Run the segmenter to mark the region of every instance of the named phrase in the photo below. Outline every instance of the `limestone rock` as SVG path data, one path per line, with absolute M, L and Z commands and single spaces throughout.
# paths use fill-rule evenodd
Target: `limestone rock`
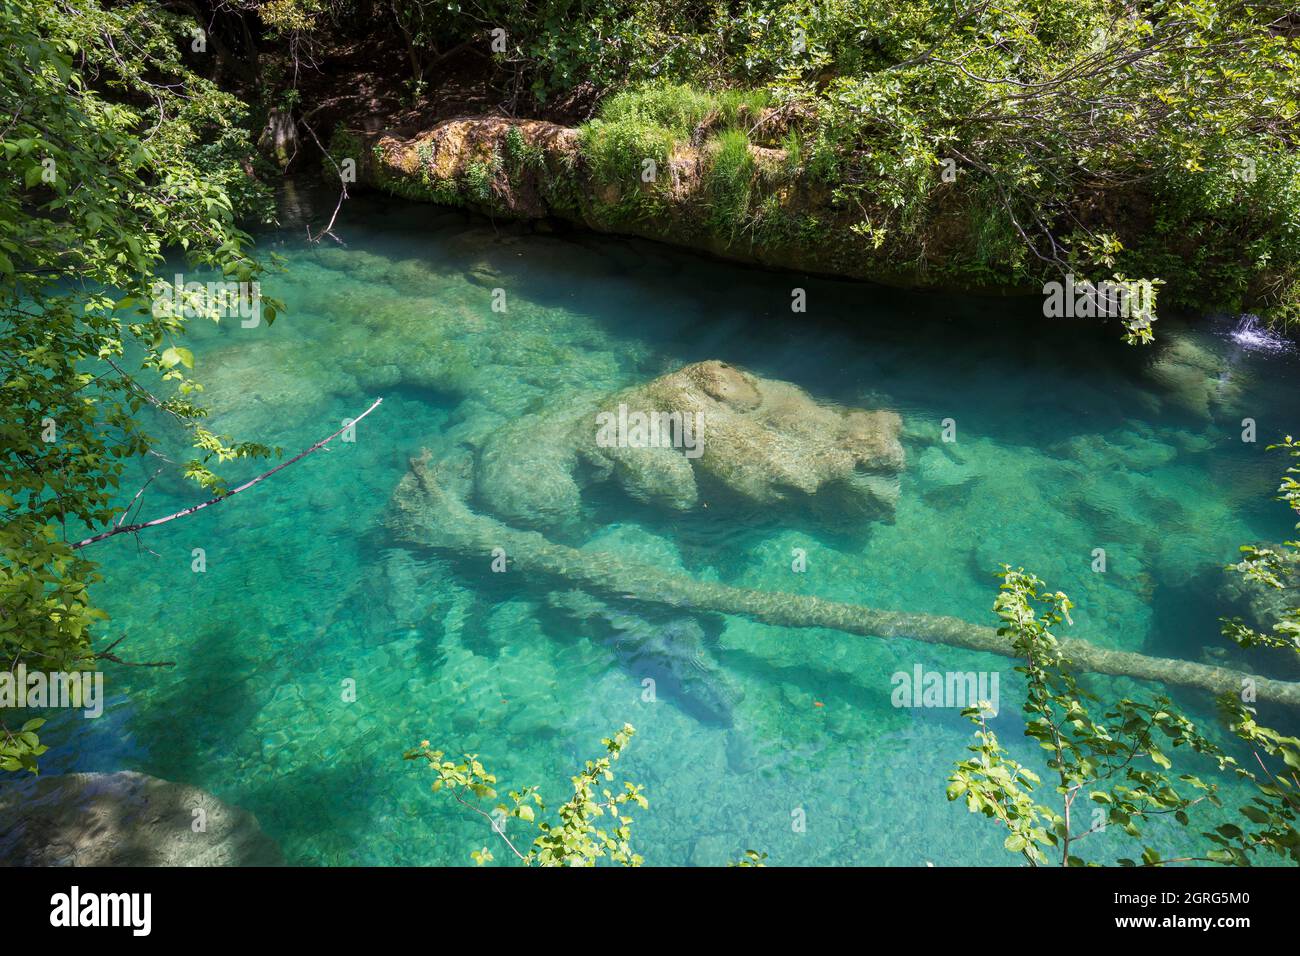
M 0 788 L 0 866 L 276 866 L 284 862 L 275 842 L 263 833 L 252 813 L 225 803 L 202 789 L 128 771 L 113 773 L 84 773 L 26 778 Z M 194 832 L 195 808 L 204 810 L 205 832 Z
M 544 413 L 527 416 L 507 424 L 490 436 L 481 450 L 475 469 L 475 492 L 498 515 L 514 523 L 543 526 L 558 523 L 577 514 L 580 506 L 580 487 L 576 478 L 578 455 L 570 437 L 577 427 L 577 416 L 569 411 L 557 415 Z
M 1253 580 L 1234 570 L 1224 568 L 1217 592 L 1218 599 L 1230 609 L 1232 614 L 1241 617 L 1246 625 L 1257 631 L 1268 633 L 1285 620 L 1285 612 L 1295 605 L 1295 588 L 1300 585 L 1300 568 L 1291 565 L 1288 573 L 1281 578 L 1284 588 L 1277 589 Z M 1269 548 L 1281 554 L 1287 554 L 1289 550 L 1281 545 L 1269 543 L 1257 546 L 1263 548 Z
M 289 112 L 273 107 L 269 112 L 266 124 L 259 137 L 257 145 L 263 154 L 275 162 L 282 170 L 287 169 L 300 150 L 295 121 Z
M 1167 403 L 1202 418 L 1209 418 L 1212 407 L 1231 401 L 1240 387 L 1233 380 L 1226 362 L 1208 348 L 1200 344 L 1187 334 L 1166 335 L 1166 341 L 1149 374 L 1162 391 L 1162 398 Z
M 484 443 L 476 467 L 476 493 L 489 510 L 512 522 L 545 527 L 577 517 L 584 485 L 613 479 L 633 498 L 673 510 L 689 510 L 699 505 L 701 482 L 709 482 L 755 504 L 802 503 L 841 516 L 892 517 L 898 496 L 898 477 L 904 465 L 900 417 L 892 411 L 851 409 L 822 405 L 794 384 L 759 378 L 718 360 L 689 365 L 645 384 L 603 397 L 566 396 L 558 410 L 544 409 L 501 428 Z M 658 432 L 642 434 L 635 430 L 651 418 L 659 421 Z

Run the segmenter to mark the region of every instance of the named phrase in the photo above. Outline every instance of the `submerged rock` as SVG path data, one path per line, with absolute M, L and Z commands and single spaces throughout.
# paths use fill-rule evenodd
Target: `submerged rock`
M 698 622 L 688 617 L 677 617 L 658 623 L 607 604 L 581 591 L 552 592 L 547 602 L 557 610 L 583 624 L 599 626 L 601 638 L 614 648 L 626 667 L 640 678 L 649 677 L 684 710 L 708 722 L 730 727 L 734 721 L 734 709 L 744 697 L 743 691 L 719 665 L 706 645 L 704 631 Z
M 902 420 L 893 412 L 823 406 L 794 384 L 756 377 L 719 360 L 692 364 L 640 386 L 601 397 L 567 394 L 560 404 L 514 421 L 486 439 L 477 464 L 475 490 L 488 509 L 513 522 L 545 527 L 578 517 L 583 485 L 612 480 L 634 499 L 675 510 L 690 510 L 701 503 L 701 485 L 712 484 L 755 504 L 803 503 L 836 518 L 893 517 L 905 455 L 899 440 Z
M 478 559 L 498 548 L 511 557 L 512 569 L 530 577 L 560 578 L 593 592 L 672 610 L 688 607 L 701 611 L 742 616 L 777 627 L 828 628 L 873 638 L 903 638 L 944 644 L 1001 655 L 1013 653 L 1004 638 L 991 627 L 941 615 L 888 611 L 873 607 L 788 592 L 757 590 L 693 577 L 615 553 L 585 552 L 557 543 L 536 532 L 523 531 L 470 509 L 459 493 L 455 459 L 435 459 L 428 454 L 411 460 L 409 473 L 397 484 L 386 523 L 397 539 L 420 548 L 429 548 Z M 1300 707 L 1300 684 L 1179 659 L 1160 658 L 1099 645 L 1081 638 L 1062 638 L 1062 648 L 1079 669 L 1219 692 L 1239 691 L 1243 678 L 1253 680 L 1260 699 Z M 1008 513 L 1024 507 L 1024 496 L 1020 488 L 1008 488 Z
M 1174 333 L 1164 336 L 1160 352 L 1149 373 L 1150 377 L 1159 387 L 1163 401 L 1172 406 L 1202 418 L 1209 418 L 1213 407 L 1230 403 L 1239 395 L 1240 384 L 1234 380 L 1231 369 L 1225 359 L 1187 334 Z
M 930 446 L 920 453 L 918 464 L 919 477 L 924 484 L 934 488 L 948 490 L 961 487 L 980 478 L 978 471 L 967 464 L 958 460 L 951 454 L 937 446 Z
M 725 733 L 725 756 L 728 769 L 735 774 L 744 774 L 752 772 L 758 767 L 758 754 L 753 740 L 750 736 L 732 728 Z
M 130 771 L 111 773 L 82 773 L 24 779 L 0 789 L 0 866 L 272 866 L 284 863 L 281 853 L 274 841 L 262 832 L 253 814 L 224 802 L 204 790 Z M 196 820 L 203 820 L 203 832 L 196 832 Z
M 1233 614 L 1242 617 L 1244 623 L 1252 629 L 1266 634 L 1271 632 L 1287 619 L 1287 611 L 1296 606 L 1295 589 L 1300 586 L 1300 567 L 1290 563 L 1281 577 L 1282 588 L 1273 588 L 1230 568 L 1223 568 L 1216 596 Z M 1270 549 L 1282 555 L 1288 555 L 1290 550 L 1280 544 L 1264 543 L 1256 546 L 1262 549 Z

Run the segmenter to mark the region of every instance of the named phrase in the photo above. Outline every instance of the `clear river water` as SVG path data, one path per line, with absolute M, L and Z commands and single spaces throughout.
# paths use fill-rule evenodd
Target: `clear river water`
M 94 546 L 106 577 L 95 595 L 112 616 L 103 633 L 132 661 L 175 661 L 169 669 L 108 667 L 109 704 L 102 718 L 52 720 L 46 771 L 132 769 L 199 786 L 253 812 L 292 864 L 461 864 L 495 837 L 483 821 L 429 789 L 429 772 L 401 755 L 424 739 L 449 752 L 476 752 L 506 787 L 540 784 L 551 803 L 565 798 L 569 776 L 625 721 L 638 730 L 617 770 L 645 786 L 651 808 L 638 813 L 633 838 L 649 865 L 721 865 L 754 847 L 776 864 L 1010 865 L 998 827 L 945 800 L 946 775 L 972 741 L 972 726 L 952 708 L 894 707 L 892 674 L 925 671 L 998 672 L 1002 707 L 990 724 L 1018 757 L 1041 767 L 1040 750 L 1021 736 L 1022 681 L 1009 659 L 938 645 L 769 626 L 738 617 L 701 616 L 713 658 L 743 693 L 729 724 L 708 719 L 679 694 L 643 700 L 641 678 L 609 643 L 565 627 L 544 611 L 547 584 L 402 545 L 384 524 L 393 489 L 422 450 L 441 456 L 579 388 L 617 390 L 706 358 L 800 386 L 821 402 L 899 412 L 907 457 L 895 520 L 853 528 L 772 507 L 701 507 L 681 514 L 634 504 L 612 483 L 585 492 L 583 523 L 565 542 L 710 580 L 989 623 L 1001 563 L 1029 567 L 1076 601 L 1074 635 L 1144 653 L 1229 663 L 1292 679 L 1279 662 L 1230 649 L 1218 635 L 1223 569 L 1241 543 L 1288 537 L 1289 512 L 1272 498 L 1286 461 L 1264 447 L 1300 423 L 1296 355 L 1236 320 L 1160 321 L 1158 345 L 1135 350 L 1089 319 L 1042 319 L 1038 302 L 921 294 L 749 269 L 638 241 L 589 235 L 525 234 L 456 212 L 373 198 L 351 200 L 336 230 L 347 244 L 309 245 L 289 195 L 285 227 L 260 241 L 287 258 L 287 270 L 263 283 L 289 307 L 271 328 L 193 322 L 194 370 L 218 431 L 300 451 L 382 396 L 385 403 L 343 440 L 223 504 L 147 533 Z M 202 496 L 167 471 L 146 492 L 140 517 L 163 515 Z M 1087 679 L 1101 696 L 1151 695 L 1163 689 L 1121 677 Z M 1174 688 L 1178 706 L 1212 729 L 1209 695 Z M 1089 855 L 1102 860 L 1141 852 L 1106 832 Z M 1179 828 L 1154 828 L 1149 841 L 1175 850 L 1199 843 Z M 223 468 L 232 483 L 267 466 L 244 461 Z M 1297 732 L 1297 714 L 1265 711 L 1282 729 Z M 807 312 L 791 312 L 792 288 L 806 289 Z M 123 489 L 128 498 L 153 470 L 142 466 Z M 1223 778 L 1229 809 L 1246 796 Z M 794 548 L 807 554 L 807 571 L 791 571 Z M 507 312 L 492 311 L 493 289 L 504 289 Z M 1258 441 L 1242 441 L 1245 418 L 1254 419 Z M 1093 571 L 1096 548 L 1105 549 L 1106 571 Z M 1203 763 L 1174 766 L 1212 777 Z

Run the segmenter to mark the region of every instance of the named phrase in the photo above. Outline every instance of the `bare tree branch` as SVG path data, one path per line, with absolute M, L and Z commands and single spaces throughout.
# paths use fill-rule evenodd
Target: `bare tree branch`
M 86 546 L 120 534 L 133 533 L 187 516 L 231 497 L 262 481 L 323 447 L 335 438 L 364 418 L 382 403 L 383 398 L 375 400 L 368 409 L 329 436 L 319 441 L 293 458 L 258 476 L 230 491 L 201 503 L 166 516 L 141 523 L 117 526 L 107 531 L 91 536 L 71 545 L 72 550 L 77 550 Z

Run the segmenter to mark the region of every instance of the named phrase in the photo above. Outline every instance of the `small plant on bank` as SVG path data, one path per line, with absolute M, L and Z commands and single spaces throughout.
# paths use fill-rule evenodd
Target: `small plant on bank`
M 755 164 L 750 152 L 749 141 L 743 130 L 730 129 L 719 134 L 706 183 L 710 199 L 709 224 L 715 233 L 733 243 L 745 226 L 748 217 Z
M 496 174 L 501 168 L 501 156 L 494 151 L 489 160 L 477 159 L 468 163 L 462 175 L 464 193 L 470 201 L 482 205 L 490 204 L 494 196 L 493 185 Z
M 504 138 L 504 149 L 506 169 L 512 178 L 516 178 L 525 173 L 541 171 L 545 168 L 545 151 L 537 144 L 529 143 L 518 126 L 511 126 L 507 131 Z

